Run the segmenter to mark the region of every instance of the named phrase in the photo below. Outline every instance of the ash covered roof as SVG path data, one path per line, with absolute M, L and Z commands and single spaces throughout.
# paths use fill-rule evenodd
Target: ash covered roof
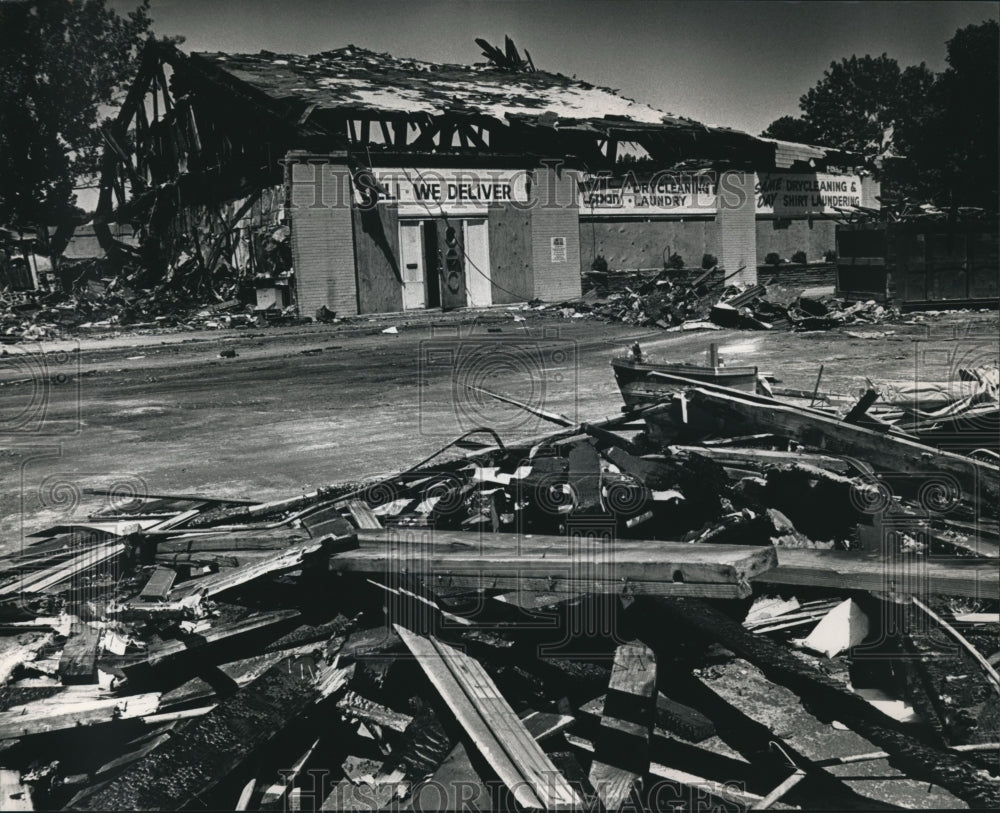
M 264 51 L 254 54 L 197 53 L 200 58 L 276 100 L 305 102 L 320 109 L 432 115 L 460 112 L 485 115 L 502 121 L 509 116 L 532 116 L 571 120 L 618 118 L 646 124 L 704 126 L 692 120 L 676 117 L 625 97 L 612 90 L 546 71 L 512 72 L 487 63 L 474 65 L 440 64 L 393 56 L 352 45 L 312 55 L 278 54 Z

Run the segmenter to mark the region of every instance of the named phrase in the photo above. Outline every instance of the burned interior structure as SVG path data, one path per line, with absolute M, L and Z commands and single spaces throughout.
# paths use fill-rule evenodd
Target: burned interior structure
M 275 305 L 295 304 L 304 317 L 322 311 L 348 315 L 437 307 L 485 306 L 580 296 L 580 273 L 603 261 L 619 267 L 658 267 L 673 253 L 695 266 L 712 257 L 738 282 L 755 283 L 755 268 L 781 235 L 793 234 L 817 259 L 833 240 L 833 222 L 823 223 L 824 213 L 840 202 L 873 205 L 877 185 L 855 173 L 861 159 L 837 151 L 765 139 L 676 117 L 576 79 L 539 70 L 510 43 L 506 52 L 484 44 L 488 62 L 471 66 L 436 64 L 381 54 L 353 46 L 314 55 L 184 53 L 169 43 L 150 42 L 118 118 L 108 130 L 95 228 L 109 257 L 140 259 L 150 275 L 255 275 L 263 288 L 293 287 L 275 296 Z M 141 235 L 138 249 L 115 240 L 109 226 L 128 223 Z

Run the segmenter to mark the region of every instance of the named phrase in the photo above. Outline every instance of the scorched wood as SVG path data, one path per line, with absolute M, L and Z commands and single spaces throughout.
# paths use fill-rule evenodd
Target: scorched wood
M 72 809 L 103 810 L 175 810 L 189 805 L 211 789 L 281 730 L 291 724 L 315 702 L 343 683 L 346 675 L 311 658 L 288 658 L 275 665 L 263 675 L 202 717 L 180 725 L 171 737 L 98 792 L 78 802 Z

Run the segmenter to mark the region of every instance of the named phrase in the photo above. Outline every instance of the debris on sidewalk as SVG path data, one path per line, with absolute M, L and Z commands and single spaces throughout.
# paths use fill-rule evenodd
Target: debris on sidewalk
M 814 298 L 802 294 L 784 302 L 768 299 L 766 284 L 744 286 L 728 283 L 735 274 L 725 276 L 713 268 L 691 279 L 668 268 L 652 276 L 636 273 L 594 273 L 584 276 L 584 293 L 580 298 L 538 307 L 569 317 L 586 316 L 633 325 L 673 330 L 719 327 L 758 330 L 782 329 L 799 331 L 824 330 L 856 324 L 881 324 L 900 319 L 899 309 L 872 300 L 851 303 L 831 295 Z

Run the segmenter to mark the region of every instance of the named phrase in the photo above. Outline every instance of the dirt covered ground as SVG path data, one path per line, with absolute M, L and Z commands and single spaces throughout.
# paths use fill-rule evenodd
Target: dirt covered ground
M 538 312 L 497 309 L 475 313 L 399 315 L 348 324 L 100 337 L 4 346 L 0 358 L 0 533 L 5 551 L 17 546 L 27 532 L 79 518 L 129 494 L 194 493 L 265 500 L 285 497 L 335 482 L 359 480 L 409 467 L 464 431 L 490 425 L 506 440 L 545 432 L 550 424 L 469 390 L 466 385 L 484 387 L 580 420 L 617 415 L 622 405 L 608 361 L 638 339 L 648 356 L 666 361 L 700 362 L 714 341 L 726 365 L 753 364 L 777 377 L 782 386 L 812 390 L 822 363 L 821 389 L 853 393 L 872 381 L 939 381 L 954 378 L 956 369 L 997 362 L 1000 326 L 997 313 L 970 312 L 910 315 L 901 323 L 813 333 L 733 331 L 662 332 Z M 111 488 L 112 498 L 85 494 L 86 488 Z

